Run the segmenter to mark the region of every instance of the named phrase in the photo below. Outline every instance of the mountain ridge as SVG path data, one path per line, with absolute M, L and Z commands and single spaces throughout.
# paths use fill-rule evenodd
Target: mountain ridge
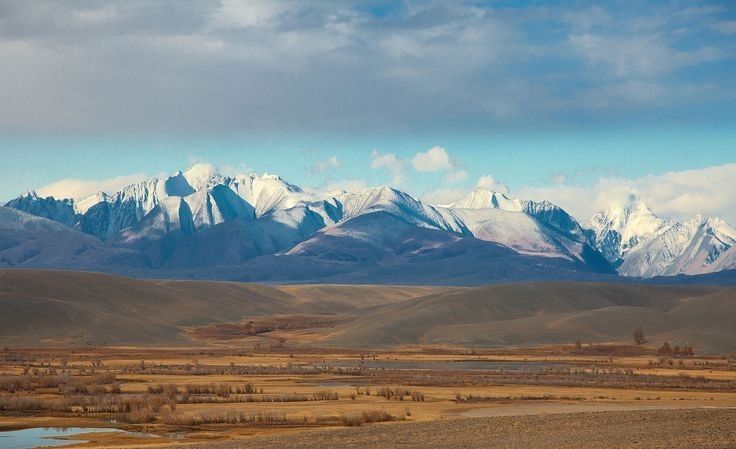
M 351 279 L 350 270 L 371 272 L 388 277 L 377 266 L 390 266 L 414 280 L 411 264 L 426 263 L 429 252 L 436 268 L 466 250 L 474 254 L 465 265 L 472 279 L 483 280 L 473 272 L 487 269 L 487 281 L 499 280 L 499 266 L 489 259 L 502 257 L 494 247 L 479 242 L 501 245 L 516 254 L 513 264 L 520 272 L 548 278 L 538 270 L 541 265 L 566 278 L 569 269 L 577 270 L 583 278 L 587 273 L 614 274 L 641 277 L 684 274 L 702 274 L 736 267 L 736 231 L 723 221 L 701 219 L 701 224 L 687 226 L 657 217 L 642 203 L 634 200 L 626 209 L 611 209 L 594 215 L 585 227 L 564 209 L 547 201 L 522 200 L 479 187 L 462 199 L 445 206 L 427 204 L 400 189 L 384 186 L 330 193 L 303 189 L 269 173 L 224 176 L 208 164 L 197 164 L 186 171 L 178 171 L 170 176 L 144 180 L 109 194 L 104 191 L 83 199 L 42 198 L 32 191 L 6 203 L 5 207 L 62 224 L 69 230 L 98 239 L 87 241 L 85 249 L 67 249 L 75 263 L 60 268 L 94 268 L 97 262 L 101 271 L 158 270 L 174 268 L 185 270 L 236 267 L 263 272 L 253 265 L 255 258 L 279 271 L 275 258 L 301 260 L 305 267 L 292 267 L 294 278 L 303 280 L 309 264 L 336 270 Z M 43 267 L 49 266 L 42 251 L 25 232 L 22 239 L 36 257 L 4 257 L 0 246 L 0 266 L 12 266 L 33 260 Z M 680 242 L 684 234 L 688 243 L 684 249 L 660 242 L 660 237 Z M 363 260 L 342 250 L 349 247 L 371 255 Z M 78 256 L 96 251 L 102 256 L 81 260 Z M 500 279 L 525 279 L 506 272 Z M 402 252 L 409 240 L 415 252 Z M 479 243 L 461 243 L 456 239 L 470 239 Z M 265 272 L 256 281 L 274 276 Z M 318 278 L 330 278 L 329 273 L 321 273 Z M 445 235 L 424 232 L 420 229 L 432 230 Z M 288 282 L 288 275 L 275 277 Z M 69 241 L 85 240 L 76 236 Z M 372 243 L 384 242 L 383 248 Z

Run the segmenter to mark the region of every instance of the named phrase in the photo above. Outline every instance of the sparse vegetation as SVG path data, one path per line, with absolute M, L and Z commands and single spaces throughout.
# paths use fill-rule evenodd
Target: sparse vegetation
M 645 343 L 645 337 L 644 333 L 638 325 L 633 332 L 633 336 L 634 342 L 637 345 L 641 345 Z
M 343 426 L 353 427 L 360 426 L 365 424 L 374 423 L 396 421 L 402 419 L 387 412 L 384 409 L 379 411 L 372 411 L 347 414 L 343 414 L 340 421 Z
M 193 432 L 215 426 L 280 427 L 342 426 L 353 427 L 374 423 L 411 419 L 425 419 L 451 402 L 455 408 L 487 403 L 505 407 L 520 402 L 548 402 L 617 401 L 617 393 L 592 397 L 585 394 L 589 387 L 617 389 L 622 396 L 638 390 L 657 391 L 657 395 L 645 394 L 629 395 L 627 400 L 655 400 L 665 403 L 667 392 L 678 391 L 677 401 L 692 401 L 693 394 L 700 392 L 712 395 L 736 390 L 736 381 L 707 375 L 712 371 L 729 372 L 736 367 L 736 358 L 691 358 L 692 349 L 686 346 L 666 351 L 668 342 L 658 351 L 631 345 L 620 348 L 609 345 L 562 345 L 558 351 L 572 361 L 549 363 L 514 362 L 519 367 L 508 369 L 387 369 L 365 362 L 371 360 L 413 358 L 412 354 L 330 354 L 319 351 L 320 357 L 278 351 L 255 354 L 251 351 L 213 349 L 128 353 L 123 350 L 89 350 L 59 354 L 53 351 L 46 354 L 11 350 L 5 351 L 0 369 L 0 413 L 12 416 L 34 415 L 96 420 L 112 420 L 128 427 L 139 427 L 147 432 L 167 426 L 184 427 Z M 621 363 L 621 354 L 641 361 L 643 367 L 679 370 L 668 375 L 645 373 Z M 313 403 L 300 406 L 305 412 L 292 415 L 279 411 L 282 404 L 294 402 Z M 483 349 L 461 354 L 469 360 L 492 360 L 494 356 Z M 338 360 L 359 360 L 355 367 L 339 366 Z M 379 397 L 382 410 L 364 410 L 375 405 Z M 267 404 L 268 411 L 257 411 L 256 403 Z M 554 359 L 555 355 L 540 352 L 534 356 Z M 329 402 L 339 402 L 339 414 Z

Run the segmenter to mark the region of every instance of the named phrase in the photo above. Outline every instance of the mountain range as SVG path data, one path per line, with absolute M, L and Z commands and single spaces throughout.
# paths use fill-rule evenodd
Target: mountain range
M 326 192 L 301 188 L 271 174 L 224 176 L 207 164 L 197 164 L 187 171 L 130 185 L 117 192 L 100 192 L 86 199 L 45 198 L 30 191 L 0 207 L 0 267 L 57 268 L 115 272 L 142 277 L 200 278 L 276 282 L 471 284 L 538 279 L 592 279 L 624 276 L 645 278 L 683 274 L 703 274 L 736 268 L 736 230 L 720 219 L 696 216 L 682 223 L 657 217 L 642 203 L 633 198 L 629 205 L 596 213 L 584 226 L 566 211 L 552 203 L 513 199 L 502 193 L 478 188 L 457 202 L 444 206 L 430 205 L 398 189 L 386 186 L 349 191 Z

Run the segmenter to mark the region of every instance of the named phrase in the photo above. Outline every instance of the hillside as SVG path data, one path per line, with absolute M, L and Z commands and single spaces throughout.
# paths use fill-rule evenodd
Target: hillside
M 325 307 L 335 311 L 352 311 L 359 307 L 365 297 L 365 304 L 376 305 L 427 294 L 428 288 L 380 287 L 355 287 L 309 286 L 302 292 L 299 287 L 279 288 L 252 284 L 220 282 L 141 280 L 106 274 L 45 270 L 0 270 L 0 344 L 29 346 L 38 345 L 134 344 L 148 346 L 192 344 L 185 331 L 188 327 L 220 322 L 236 321 L 248 317 L 281 314 L 310 313 Z M 323 295 L 331 299 L 321 303 L 315 299 Z
M 382 306 L 330 333 L 327 341 L 338 346 L 390 346 L 406 344 L 452 344 L 475 347 L 569 344 L 578 340 L 585 342 L 629 342 L 633 331 L 638 326 L 645 330 L 648 343 L 658 345 L 666 340 L 681 345 L 690 345 L 705 351 L 736 351 L 736 329 L 732 324 L 736 319 L 736 288 L 685 286 L 660 287 L 628 284 L 553 282 L 497 285 L 444 292 L 401 303 Z
M 132 344 L 150 346 L 209 344 L 208 339 L 192 341 L 188 333 L 191 329 L 221 323 L 237 323 L 245 319 L 280 320 L 313 315 L 332 324 L 295 334 L 268 332 L 260 336 L 293 339 L 294 344 L 311 343 L 330 346 L 367 348 L 422 344 L 482 347 L 569 344 L 577 340 L 584 342 L 629 342 L 633 328 L 639 326 L 644 330 L 649 344 L 658 345 L 667 340 L 674 344 L 695 346 L 700 352 L 736 351 L 736 289 L 728 287 L 678 286 L 566 282 L 521 283 L 473 287 L 427 287 L 350 285 L 302 285 L 272 286 L 244 283 L 197 281 L 141 280 L 106 274 L 44 270 L 2 270 L 0 276 L 0 345 L 121 345 Z

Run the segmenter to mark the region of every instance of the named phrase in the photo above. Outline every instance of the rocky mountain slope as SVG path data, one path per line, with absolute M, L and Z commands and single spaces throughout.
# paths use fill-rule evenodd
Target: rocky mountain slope
M 693 275 L 717 272 L 736 268 L 736 230 L 722 219 L 697 215 L 681 223 L 658 217 L 641 201 L 634 199 L 623 208 L 614 208 L 595 214 L 587 224 L 590 240 L 611 264 L 617 267 L 619 273 L 626 276 L 642 277 L 669 276 L 681 274 Z
M 580 225 L 561 209 L 549 203 L 535 203 L 509 199 L 494 192 L 476 191 L 465 201 L 453 207 L 431 206 L 400 190 L 386 186 L 347 192 L 327 193 L 302 189 L 272 174 L 223 176 L 210 166 L 202 164 L 164 178 L 150 179 L 112 193 L 101 192 L 85 199 L 41 198 L 32 191 L 6 204 L 5 212 L 28 222 L 46 223 L 45 238 L 56 241 L 62 233 L 65 244 L 44 250 L 26 229 L 5 232 L 6 245 L 0 251 L 0 265 L 10 267 L 54 267 L 111 271 L 150 276 L 160 272 L 175 277 L 187 276 L 253 280 L 302 281 L 329 279 L 337 281 L 435 283 L 454 279 L 460 282 L 489 282 L 501 279 L 569 277 L 577 273 L 614 273 L 609 265 L 590 244 Z M 443 269 L 443 277 L 431 277 Z
M 199 277 L 261 281 L 319 281 L 439 283 L 446 282 L 482 283 L 504 280 L 589 278 L 593 276 L 619 274 L 642 277 L 707 273 L 736 267 L 735 232 L 729 225 L 716 219 L 699 218 L 680 224 L 656 217 L 643 203 L 635 202 L 623 209 L 612 209 L 595 215 L 584 229 L 575 218 L 553 203 L 515 199 L 491 190 L 475 189 L 465 198 L 444 207 L 427 204 L 405 192 L 386 186 L 346 192 L 326 192 L 304 189 L 271 174 L 220 175 L 211 165 L 197 164 L 187 171 L 130 185 L 117 192 L 100 192 L 85 199 L 42 198 L 31 191 L 7 203 L 0 217 L 1 238 L 0 267 L 50 267 L 109 271 L 145 276 Z

